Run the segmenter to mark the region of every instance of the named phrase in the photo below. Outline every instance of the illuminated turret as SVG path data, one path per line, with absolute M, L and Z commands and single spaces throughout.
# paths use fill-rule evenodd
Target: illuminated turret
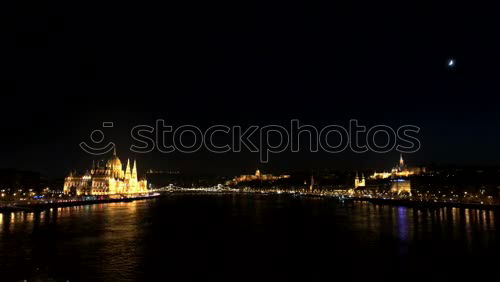
M 125 179 L 130 179 L 131 177 L 130 162 L 129 158 L 128 160 L 127 158 L 127 162 L 125 174 Z
M 354 182 L 354 187 L 355 189 L 359 187 L 365 187 L 366 185 L 366 181 L 364 175 L 364 173 L 362 173 L 361 178 L 358 177 L 358 173 L 356 171 L 356 174 Z
M 133 164 L 132 171 L 132 176 L 131 174 L 132 179 L 138 180 L 137 179 L 137 166 L 136 161 L 135 159 Z

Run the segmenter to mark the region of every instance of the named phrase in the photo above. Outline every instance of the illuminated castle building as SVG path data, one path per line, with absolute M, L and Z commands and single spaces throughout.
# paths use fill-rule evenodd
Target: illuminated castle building
M 425 168 L 415 167 L 406 167 L 405 163 L 401 153 L 400 155 L 400 159 L 398 165 L 395 167 L 389 172 L 376 172 L 370 176 L 370 179 L 383 179 L 399 177 L 406 177 L 414 175 L 421 175 L 419 174 L 425 173 Z
M 147 193 L 147 180 L 138 180 L 137 171 L 137 165 L 135 160 L 132 167 L 130 165 L 130 160 L 127 160 L 127 164 L 124 171 L 121 161 L 117 156 L 115 150 L 112 157 L 109 160 L 105 161 L 94 162 L 90 171 L 88 171 L 82 175 L 77 175 L 73 172 L 65 178 L 64 185 L 64 193 L 73 193 L 77 195 L 101 195 L 126 194 Z
M 235 185 L 239 183 L 243 182 L 258 181 L 256 180 L 263 181 L 271 181 L 290 178 L 290 175 L 283 175 L 275 176 L 271 174 L 261 174 L 260 170 L 257 169 L 254 175 L 241 175 L 236 177 L 231 180 L 226 182 L 226 185 Z

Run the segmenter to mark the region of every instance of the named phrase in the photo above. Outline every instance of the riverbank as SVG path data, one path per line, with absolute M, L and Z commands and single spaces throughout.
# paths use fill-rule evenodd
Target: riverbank
M 194 193 L 215 194 L 228 193 L 268 195 L 286 195 L 310 198 L 335 198 L 344 201 L 357 201 L 368 202 L 377 205 L 402 206 L 412 208 L 434 209 L 447 207 L 454 208 L 462 208 L 486 210 L 500 210 L 500 205 L 493 203 L 471 203 L 416 200 L 406 199 L 377 198 L 328 193 L 311 193 L 284 191 L 248 191 L 222 190 L 193 189 L 185 190 L 180 189 L 173 191 L 166 191 L 162 193 L 157 193 L 133 197 L 113 198 L 87 199 L 72 199 L 23 203 L 17 203 L 10 205 L 0 206 L 0 213 L 17 212 L 33 212 L 46 210 L 52 208 L 99 204 L 122 202 L 127 202 L 155 198 L 167 195 L 171 193 L 178 193 L 187 194 Z
M 117 198 L 93 199 L 90 200 L 78 199 L 61 200 L 32 202 L 26 203 L 18 203 L 4 206 L 0 206 L 0 213 L 17 212 L 33 212 L 46 210 L 51 208 L 66 207 L 86 205 L 101 204 L 107 203 L 128 202 L 133 202 L 131 201 L 150 199 L 160 197 L 162 194 L 157 194 L 144 195 L 131 197 Z
M 402 206 L 412 208 L 428 208 L 432 209 L 448 207 L 455 208 L 462 208 L 488 210 L 500 210 L 500 204 L 497 202 L 485 202 L 481 203 L 465 202 L 447 202 L 436 200 L 404 199 L 382 198 L 363 196 L 358 196 L 345 193 L 341 193 L 333 191 L 320 192 L 292 191 L 280 190 L 276 191 L 270 190 L 253 191 L 249 190 L 242 191 L 234 190 L 229 191 L 219 190 L 217 191 L 205 189 L 191 189 L 188 191 L 179 190 L 166 192 L 169 193 L 205 193 L 209 194 L 232 193 L 267 195 L 288 195 L 296 197 L 313 198 L 321 199 L 322 198 L 334 198 L 343 201 L 359 201 L 368 202 L 377 205 Z
M 434 209 L 447 207 L 456 208 L 462 208 L 488 210 L 500 210 L 500 203 L 496 202 L 485 202 L 481 203 L 465 202 L 447 202 L 435 200 L 408 199 L 380 198 L 371 196 L 358 196 L 347 193 L 341 193 L 337 191 L 324 191 L 320 192 L 276 190 L 239 190 L 235 189 L 231 190 L 217 190 L 198 188 L 200 189 L 178 190 L 172 190 L 165 193 L 198 193 L 215 194 L 228 193 L 266 195 L 289 195 L 294 197 L 313 198 L 320 199 L 324 198 L 337 199 L 343 201 L 359 201 L 368 202 L 377 205 L 402 206 L 411 208 Z
M 382 205 L 401 206 L 415 208 L 441 208 L 445 207 L 458 208 L 478 209 L 487 210 L 500 210 L 500 205 L 496 204 L 480 203 L 470 203 L 452 202 L 430 201 L 423 201 L 400 199 L 386 199 L 363 197 L 352 197 L 348 198 L 356 201 L 363 201 L 378 205 Z

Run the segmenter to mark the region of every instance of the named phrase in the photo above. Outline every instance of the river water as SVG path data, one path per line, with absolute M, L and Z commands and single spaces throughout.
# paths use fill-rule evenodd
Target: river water
M 333 199 L 305 198 L 283 195 L 215 194 L 174 194 L 161 198 L 124 203 L 116 203 L 60 208 L 38 213 L 22 213 L 0 214 L 0 280 L 4 281 L 25 279 L 85 281 L 103 280 L 238 281 L 332 281 L 470 281 L 489 278 L 500 282 L 499 213 L 492 211 L 452 208 L 428 209 L 382 206 L 361 202 L 340 202 Z

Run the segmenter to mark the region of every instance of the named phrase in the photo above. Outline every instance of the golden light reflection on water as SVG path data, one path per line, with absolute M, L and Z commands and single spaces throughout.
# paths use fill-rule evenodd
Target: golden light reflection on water
M 447 207 L 432 209 L 377 205 L 364 202 L 355 202 L 354 206 L 345 209 L 349 218 L 349 224 L 354 227 L 357 232 L 364 235 L 366 240 L 375 244 L 378 239 L 389 234 L 403 241 L 446 239 L 456 240 L 464 242 L 465 246 L 469 248 L 480 246 L 487 247 L 489 243 L 493 242 L 497 233 L 497 228 L 495 219 L 497 212 L 490 210 L 470 209 Z
M 111 280 L 116 279 L 116 269 L 120 269 L 124 273 L 128 271 L 132 273 L 138 268 L 140 261 L 141 246 L 137 244 L 141 235 L 141 212 L 137 208 L 145 201 L 136 201 L 132 202 L 53 208 L 39 212 L 26 212 L 0 213 L 0 239 L 10 243 L 4 245 L 2 251 L 13 252 L 19 247 L 31 257 L 46 256 L 46 249 L 56 250 L 60 248 L 72 250 L 72 256 L 76 258 L 90 256 L 89 260 L 85 259 L 85 263 L 92 261 L 99 261 L 100 274 L 104 280 Z M 31 239 L 39 236 L 45 238 L 46 234 L 64 234 L 58 239 L 43 239 L 43 244 L 38 244 Z M 41 259 L 38 264 L 44 266 L 46 261 Z M 34 269 L 40 267 L 35 264 Z
M 332 209 L 332 213 L 344 215 L 348 220 L 349 224 L 360 230 L 364 230 L 363 235 L 375 239 L 379 238 L 388 232 L 403 241 L 410 241 L 422 239 L 428 239 L 433 236 L 449 237 L 463 240 L 470 246 L 473 242 L 485 244 L 492 240 L 491 235 L 496 229 L 495 212 L 488 210 L 468 209 L 447 207 L 436 209 L 422 209 L 380 205 L 358 202 L 352 207 L 345 209 Z M 70 223 L 76 219 L 98 225 L 102 232 L 100 240 L 109 240 L 117 243 L 108 245 L 112 248 L 119 248 L 123 251 L 127 251 L 127 246 L 120 244 L 120 240 L 126 242 L 137 240 L 141 233 L 139 210 L 140 201 L 133 202 L 100 204 L 81 206 L 52 208 L 47 211 L 27 213 L 22 212 L 6 213 L 0 213 L 0 235 L 17 232 L 31 232 L 40 226 L 51 224 L 63 224 Z M 253 205 L 256 212 L 257 224 L 262 223 L 265 215 L 260 202 L 254 200 Z M 309 211 L 315 215 L 322 210 L 315 209 Z M 91 238 L 86 238 L 82 240 L 94 240 Z
M 111 223 L 132 223 L 136 218 L 137 202 L 128 202 L 126 203 L 114 203 L 95 205 L 51 208 L 47 210 L 36 212 L 20 212 L 0 213 L 0 234 L 17 231 L 29 232 L 33 230 L 34 227 L 41 224 L 54 224 L 70 220 L 75 217 L 88 216 L 106 216 Z

